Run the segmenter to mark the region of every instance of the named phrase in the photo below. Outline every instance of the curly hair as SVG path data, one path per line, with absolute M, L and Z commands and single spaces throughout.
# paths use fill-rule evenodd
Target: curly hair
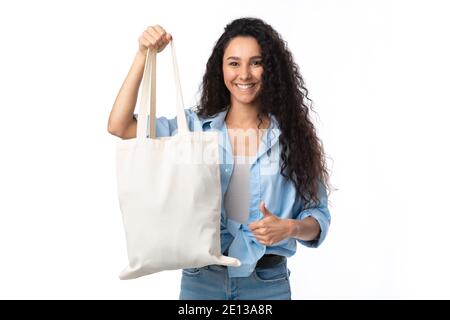
M 261 19 L 253 18 L 241 18 L 233 21 L 226 26 L 224 32 L 217 41 L 208 60 L 200 89 L 201 93 L 201 99 L 196 111 L 199 116 L 211 117 L 226 109 L 230 103 L 230 93 L 225 85 L 222 64 L 224 52 L 230 41 L 237 36 L 252 37 L 256 39 L 261 49 L 263 70 L 261 91 L 259 95 L 260 105 L 258 112 L 259 123 L 258 128 L 261 123 L 261 115 L 273 114 L 279 125 L 281 133 L 279 139 L 281 146 L 281 158 L 280 171 L 282 176 L 290 180 L 294 183 L 297 192 L 306 204 L 319 203 L 318 195 L 321 182 L 329 191 L 329 177 L 322 143 L 317 136 L 315 128 L 310 118 L 309 111 L 312 107 L 312 100 L 308 98 L 308 93 L 298 67 L 284 40 L 272 27 Z

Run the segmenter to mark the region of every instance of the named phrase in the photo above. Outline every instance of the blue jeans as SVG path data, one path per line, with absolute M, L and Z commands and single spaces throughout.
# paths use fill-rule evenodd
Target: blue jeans
M 291 300 L 291 292 L 289 280 L 290 271 L 285 261 L 268 268 L 263 268 L 257 267 L 249 277 L 229 278 L 227 268 L 223 266 L 215 265 L 206 266 L 201 268 L 195 268 L 183 269 L 181 283 L 180 300 Z

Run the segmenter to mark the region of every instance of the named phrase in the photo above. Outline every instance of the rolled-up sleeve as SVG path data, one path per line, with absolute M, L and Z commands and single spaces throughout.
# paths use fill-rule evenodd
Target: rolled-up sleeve
M 302 220 L 308 217 L 312 217 L 316 219 L 320 226 L 320 234 L 316 239 L 308 241 L 297 239 L 300 243 L 308 247 L 315 248 L 319 247 L 325 239 L 328 233 L 331 221 L 331 216 L 328 207 L 328 199 L 326 189 L 324 185 L 320 183 L 319 190 L 319 202 L 317 206 L 310 207 L 301 211 L 295 219 Z

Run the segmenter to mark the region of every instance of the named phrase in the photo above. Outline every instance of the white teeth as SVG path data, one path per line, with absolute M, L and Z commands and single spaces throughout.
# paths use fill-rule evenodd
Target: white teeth
M 248 89 L 254 86 L 256 84 L 250 84 L 246 85 L 236 84 L 238 88 L 243 89 Z

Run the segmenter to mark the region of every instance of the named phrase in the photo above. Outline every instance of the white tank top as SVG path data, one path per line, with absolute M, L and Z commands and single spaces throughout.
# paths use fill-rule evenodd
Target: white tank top
M 234 165 L 227 191 L 224 196 L 224 206 L 228 218 L 243 224 L 247 223 L 249 215 L 250 187 L 250 169 L 254 156 L 234 156 Z

